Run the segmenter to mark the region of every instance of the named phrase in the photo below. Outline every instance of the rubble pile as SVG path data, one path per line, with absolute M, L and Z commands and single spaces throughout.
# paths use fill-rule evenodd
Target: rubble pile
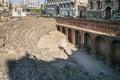
M 11 63 L 15 64 L 11 67 L 10 71 L 11 70 L 9 74 L 10 74 L 11 78 L 11 80 L 93 80 L 93 78 L 86 72 L 82 72 L 80 66 L 79 66 L 76 64 L 68 60 L 59 59 L 55 59 L 55 60 L 50 62 L 46 62 L 42 60 L 36 60 L 35 58 L 31 58 L 25 56 L 25 57 L 22 58 L 22 59 L 15 61 L 17 62 L 12 62 L 11 60 Z

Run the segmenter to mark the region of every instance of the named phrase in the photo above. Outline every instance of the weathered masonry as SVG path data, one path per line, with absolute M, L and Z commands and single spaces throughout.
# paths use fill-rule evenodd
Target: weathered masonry
M 56 26 L 58 31 L 59 31 L 65 34 L 68 41 L 75 45 L 78 45 L 81 49 L 85 48 L 90 51 L 90 54 L 95 57 L 98 55 L 105 58 L 106 59 L 106 63 L 110 65 L 113 63 L 117 63 L 120 64 L 120 23 L 113 23 L 105 21 L 92 21 L 80 19 L 67 18 L 63 18 L 57 17 L 56 19 L 57 23 Z

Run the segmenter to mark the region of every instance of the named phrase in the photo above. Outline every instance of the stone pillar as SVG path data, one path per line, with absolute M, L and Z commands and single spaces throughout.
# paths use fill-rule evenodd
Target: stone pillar
M 61 34 L 62 32 L 62 26 L 59 26 L 60 30 Z
M 81 49 L 85 48 L 84 47 L 84 33 L 85 32 L 81 31 L 81 43 L 80 41 L 81 45 Z
M 79 0 L 75 0 L 75 15 L 77 18 L 79 14 L 78 13 L 78 12 Z
M 92 56 L 95 57 L 96 57 L 96 38 L 95 40 L 96 37 L 94 33 L 92 36 Z
M 107 45 L 106 52 L 106 64 L 111 65 L 112 64 L 112 60 L 111 51 L 111 40 L 110 42 L 107 38 L 106 43 L 106 47 Z
M 68 42 L 68 28 L 65 28 L 66 35 L 66 39 Z
M 72 44 L 75 45 L 75 30 L 73 29 L 71 29 L 72 33 Z

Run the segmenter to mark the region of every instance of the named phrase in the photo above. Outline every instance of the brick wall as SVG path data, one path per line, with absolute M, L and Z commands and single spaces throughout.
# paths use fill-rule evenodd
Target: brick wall
M 64 24 L 71 25 L 82 28 L 93 30 L 102 32 L 117 36 L 120 36 L 120 23 L 114 22 L 112 23 L 108 21 L 92 21 L 94 20 L 91 21 L 83 19 L 79 19 L 67 18 L 58 18 L 57 16 L 56 21 L 59 23 Z

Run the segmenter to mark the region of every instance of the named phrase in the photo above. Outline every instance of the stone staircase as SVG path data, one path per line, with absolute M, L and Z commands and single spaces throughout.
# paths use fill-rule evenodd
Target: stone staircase
M 27 21 L 23 21 L 20 23 L 18 24 L 22 24 L 21 23 L 25 26 L 19 26 L 18 30 L 17 28 L 16 30 L 17 34 L 15 36 L 18 41 L 18 43 L 19 43 L 25 48 L 26 52 L 31 53 L 32 54 L 33 52 L 33 54 L 38 53 L 39 53 L 39 48 L 38 50 L 37 42 L 41 37 L 47 33 L 49 33 L 49 32 L 54 30 L 55 28 L 55 20 L 53 19 L 48 19 L 50 18 L 44 19 L 46 18 L 42 18 L 40 19 L 31 20 Z
M 0 26 L 0 30 L 5 30 L 6 32 L 4 33 L 5 41 L 5 47 L 1 48 L 0 49 L 1 54 L 3 51 L 3 53 L 6 52 L 8 54 L 13 54 L 18 55 L 27 53 L 32 54 L 39 54 L 41 50 L 40 51 L 37 45 L 37 43 L 43 35 L 48 34 L 50 32 L 55 30 L 56 28 L 55 29 L 55 24 L 56 22 L 54 18 L 40 18 L 38 19 L 26 20 L 22 19 L 24 20 L 12 21 L 6 22 L 1 25 Z
M 6 70 L 7 70 L 6 62 L 9 60 L 11 60 L 16 59 L 16 60 L 22 57 L 27 53 L 35 55 L 40 55 L 41 51 L 38 47 L 37 44 L 41 37 L 46 34 L 50 32 L 55 30 L 56 29 L 55 27 L 55 23 L 56 23 L 55 19 L 51 18 L 41 18 L 39 19 L 25 20 L 11 21 L 3 23 L 0 26 L 0 30 L 1 36 L 5 38 L 5 45 L 4 47 L 0 47 L 0 55 L 1 59 L 0 64 L 1 68 L 0 69 L 0 74 L 1 72 L 0 76 L 3 76 L 5 78 L 5 76 L 7 76 Z M 2 77 L 0 77 L 0 80 L 1 80 Z M 0 40 L 2 40 L 1 37 Z M 8 79 L 7 78 L 5 79 L 4 80 Z M 3 34 L 5 35 L 2 35 Z M 4 72 L 6 73 L 3 73 Z

